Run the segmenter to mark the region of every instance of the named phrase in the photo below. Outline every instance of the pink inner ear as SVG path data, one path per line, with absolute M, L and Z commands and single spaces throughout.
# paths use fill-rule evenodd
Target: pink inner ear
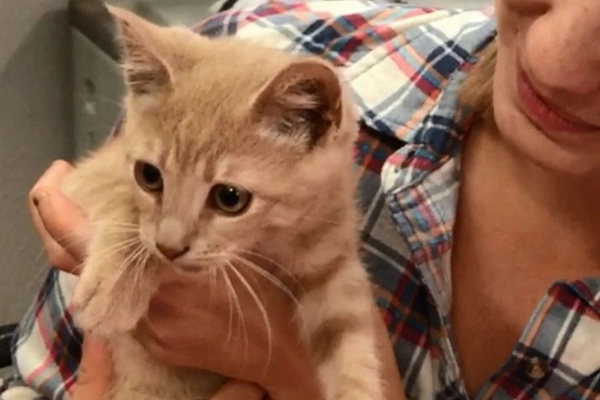
M 305 135 L 310 148 L 330 131 L 339 128 L 342 118 L 341 84 L 338 77 L 334 70 L 323 62 L 314 60 L 302 60 L 294 63 L 285 68 L 263 88 L 254 105 L 253 111 L 255 118 L 262 121 L 266 120 L 280 133 L 286 135 Z

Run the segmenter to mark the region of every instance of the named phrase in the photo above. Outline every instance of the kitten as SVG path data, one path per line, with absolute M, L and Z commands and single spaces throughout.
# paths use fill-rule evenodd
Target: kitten
M 111 143 L 79 162 L 64 183 L 64 192 L 87 213 L 93 229 L 88 254 L 73 298 L 78 326 L 109 340 L 115 363 L 115 382 L 107 400 L 136 400 L 159 399 L 197 400 L 209 398 L 226 379 L 210 373 L 173 368 L 154 361 L 129 334 L 145 313 L 159 282 L 157 272 L 160 264 L 168 263 L 187 271 L 205 266 L 226 268 L 217 261 L 225 258 L 234 263 L 253 254 L 278 262 L 297 283 L 292 290 L 299 300 L 296 321 L 317 366 L 325 400 L 381 400 L 382 394 L 371 313 L 373 302 L 369 279 L 359 257 L 359 215 L 355 202 L 357 179 L 353 162 L 353 144 L 358 127 L 354 108 L 334 68 L 318 58 L 295 56 L 230 38 L 207 39 L 183 28 L 156 26 L 127 11 L 109 7 L 119 27 L 123 51 L 123 70 L 128 89 L 125 101 L 127 114 L 120 133 Z

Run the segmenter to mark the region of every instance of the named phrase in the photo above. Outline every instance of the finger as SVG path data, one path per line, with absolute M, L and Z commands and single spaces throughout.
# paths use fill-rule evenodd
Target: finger
M 46 220 L 52 211 L 52 200 L 56 193 L 60 193 L 59 187 L 62 180 L 72 169 L 71 165 L 64 161 L 60 160 L 54 162 L 44 173 L 35 184 L 29 194 L 28 207 L 36 230 L 46 251 L 50 263 L 54 266 L 69 272 L 76 268 L 78 264 L 77 258 L 71 254 L 51 236 L 56 234 L 56 232 L 49 232 L 46 226 L 54 228 L 54 224 L 53 220 L 47 223 Z M 40 211 L 38 207 L 43 202 L 44 215 L 40 215 Z M 62 215 L 68 215 L 69 210 L 59 209 L 53 212 L 66 212 Z M 65 229 L 59 227 L 62 232 Z M 60 235 L 64 236 L 64 234 L 58 233 Z
M 53 240 L 69 251 L 76 259 L 80 259 L 84 253 L 85 241 L 84 231 L 86 226 L 84 213 L 68 199 L 60 190 L 60 186 L 65 177 L 72 171 L 73 167 L 65 161 L 59 160 L 52 163 L 36 183 L 29 194 L 29 208 L 38 232 L 48 242 L 46 232 L 51 236 Z M 72 233 L 77 233 L 76 237 Z
M 42 239 L 43 245 L 50 265 L 63 271 L 70 274 L 79 275 L 81 264 L 81 262 L 75 259 L 73 255 L 58 243 L 52 239 L 48 233 L 46 238 Z
M 96 341 L 88 335 L 85 335 L 83 344 L 82 357 L 78 372 L 78 377 L 73 392 L 73 400 L 102 400 L 106 392 L 109 390 L 112 377 L 112 360 L 109 352 L 103 343 Z
M 42 175 L 38 180 L 34 186 L 30 194 L 33 195 L 37 188 L 48 187 L 58 187 L 66 175 L 72 171 L 73 167 L 67 162 L 63 160 L 55 160 L 50 166 Z
M 152 321 L 149 316 L 142 317 L 132 334 L 144 348 L 158 360 L 164 363 L 175 366 L 187 366 L 189 355 L 189 351 L 179 348 L 179 346 L 189 342 L 182 340 L 178 337 L 176 332 L 180 330 L 180 323 L 175 329 L 173 319 L 168 319 L 167 315 L 182 315 L 177 313 L 177 309 L 164 303 L 161 303 L 158 310 L 155 306 Z M 197 343 L 202 343 L 204 340 L 203 332 L 197 332 Z M 165 329 L 168 325 L 172 329 Z
M 133 337 L 156 359 L 164 363 L 174 365 L 178 365 L 172 361 L 169 356 L 170 354 L 167 350 L 167 345 L 165 341 L 155 333 L 151 326 L 152 324 L 147 316 L 144 315 L 132 333 Z
M 53 240 L 65 249 L 77 260 L 82 260 L 85 255 L 85 251 L 89 238 L 88 224 L 85 216 L 81 210 L 58 189 L 48 189 L 38 202 L 37 208 L 39 216 L 46 230 Z
M 229 381 L 223 385 L 220 389 L 210 400 L 261 400 L 265 399 L 267 395 L 264 390 L 254 384 L 238 381 Z
M 59 189 L 62 181 L 67 174 L 72 171 L 72 166 L 64 160 L 57 160 L 52 163 L 50 167 L 46 170 L 34 185 L 28 195 L 29 201 L 30 211 L 35 211 L 36 198 L 43 192 L 47 191 L 47 189 Z
M 51 233 L 49 233 L 45 223 L 37 207 L 34 207 L 34 209 L 30 211 L 32 220 L 35 228 L 41 240 L 49 262 L 53 266 L 69 273 L 76 273 L 79 265 L 79 260 L 52 237 Z M 39 205 L 46 204 L 47 200 L 46 198 L 53 196 L 47 192 L 43 192 L 38 195 L 36 202 Z M 43 211 L 45 215 L 51 213 L 47 210 L 48 206 L 43 206 Z

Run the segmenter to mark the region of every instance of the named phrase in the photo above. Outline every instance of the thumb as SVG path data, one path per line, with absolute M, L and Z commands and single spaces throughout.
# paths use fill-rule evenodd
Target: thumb
M 112 360 L 109 352 L 103 343 L 96 341 L 88 335 L 84 336 L 81 362 L 79 366 L 77 380 L 73 392 L 73 400 L 102 400 L 110 388 L 112 375 Z
M 224 384 L 214 396 L 209 400 L 262 400 L 267 398 L 266 392 L 256 385 L 245 382 L 232 380 Z
M 43 200 L 39 201 L 37 209 L 43 224 L 50 236 L 71 254 L 75 259 L 80 260 L 84 258 L 89 236 L 88 222 L 83 212 L 64 194 L 60 190 L 52 188 L 47 188 L 43 194 Z

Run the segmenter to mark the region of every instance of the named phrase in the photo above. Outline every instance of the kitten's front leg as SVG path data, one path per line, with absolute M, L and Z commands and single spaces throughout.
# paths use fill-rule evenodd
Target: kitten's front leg
M 109 338 L 117 334 L 132 331 L 147 310 L 151 295 L 155 292 L 158 286 L 157 265 L 148 260 L 147 256 L 134 248 L 120 251 L 111 251 L 111 246 L 115 247 L 129 238 L 124 238 L 116 242 L 113 234 L 108 238 L 99 233 L 92 237 L 87 258 L 73 297 L 73 304 L 76 308 L 75 321 L 79 327 L 100 337 Z
M 367 276 L 360 262 L 356 260 L 346 265 L 339 266 L 339 271 L 327 282 L 321 282 L 321 286 L 310 290 L 301 300 L 300 315 L 306 337 L 319 372 L 319 376 L 326 400 L 383 400 L 383 392 L 380 368 L 377 352 L 376 336 L 372 321 L 373 299 Z

